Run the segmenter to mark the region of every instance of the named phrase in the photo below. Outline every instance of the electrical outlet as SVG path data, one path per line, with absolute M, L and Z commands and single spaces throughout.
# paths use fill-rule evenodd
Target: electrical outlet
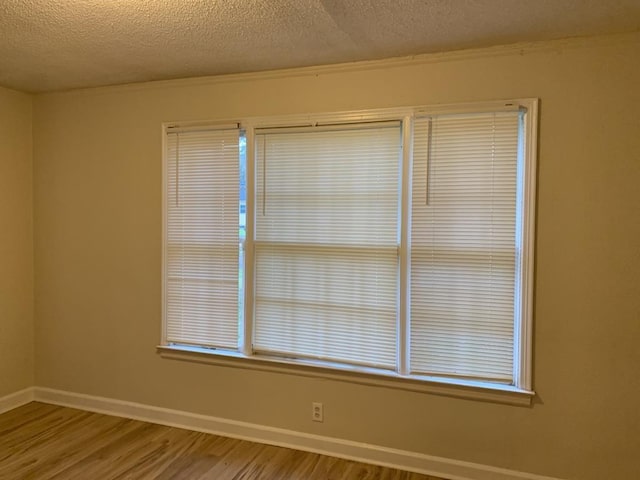
M 324 417 L 323 412 L 323 404 L 319 402 L 313 402 L 312 405 L 312 420 L 316 422 L 323 422 Z

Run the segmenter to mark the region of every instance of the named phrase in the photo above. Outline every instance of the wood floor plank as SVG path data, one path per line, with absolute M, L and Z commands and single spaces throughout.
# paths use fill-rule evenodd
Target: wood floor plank
M 0 415 L 0 479 L 5 480 L 284 480 L 440 480 L 433 477 L 316 454 L 127 419 L 34 402 Z

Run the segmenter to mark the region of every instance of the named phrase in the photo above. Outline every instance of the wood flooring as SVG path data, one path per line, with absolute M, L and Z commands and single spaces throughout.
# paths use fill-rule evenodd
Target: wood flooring
M 33 402 L 24 406 L 0 415 L 0 479 L 5 480 L 279 480 L 440 480 L 433 477 L 288 449 L 94 413 Z

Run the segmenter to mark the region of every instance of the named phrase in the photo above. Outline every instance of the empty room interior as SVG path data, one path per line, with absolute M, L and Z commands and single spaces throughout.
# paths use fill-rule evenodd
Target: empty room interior
M 188 0 L 7 0 L 0 6 L 0 480 L 139 479 L 640 480 L 640 0 Z

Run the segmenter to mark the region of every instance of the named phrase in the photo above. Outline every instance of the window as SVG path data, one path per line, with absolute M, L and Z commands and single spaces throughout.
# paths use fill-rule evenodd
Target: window
M 239 145 L 237 129 L 220 129 L 216 130 L 196 129 L 188 132 L 174 131 L 167 135 L 166 152 L 166 175 L 165 292 L 166 342 L 234 349 L 238 344 L 238 318 L 239 304 L 238 273 L 240 266 L 239 229 Z
M 164 351 L 210 353 L 214 356 L 318 367 L 414 382 L 441 383 L 525 392 L 530 390 L 531 297 L 536 103 L 535 99 L 460 107 L 398 109 L 307 117 L 249 119 L 233 125 L 167 126 L 165 164 Z
M 401 141 L 401 122 L 381 123 L 375 122 L 336 127 L 312 127 L 292 129 L 256 130 L 257 195 L 256 199 L 254 328 L 253 347 L 255 352 L 298 358 L 307 358 L 393 369 L 396 360 L 398 218 Z

